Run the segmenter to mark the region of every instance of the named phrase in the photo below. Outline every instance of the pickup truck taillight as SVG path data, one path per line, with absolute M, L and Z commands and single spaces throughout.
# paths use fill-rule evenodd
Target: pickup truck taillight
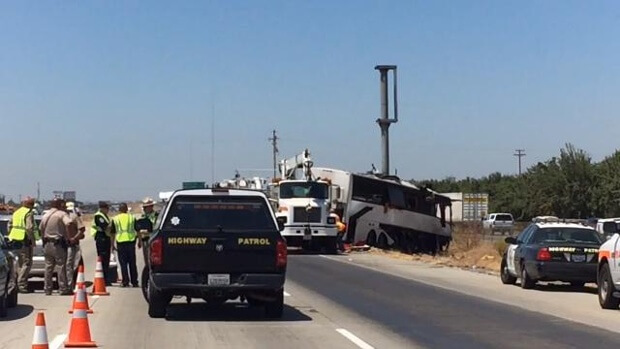
M 539 261 L 548 261 L 552 258 L 550 253 L 547 247 L 544 247 L 539 249 L 536 259 Z
M 277 241 L 276 252 L 276 266 L 279 267 L 285 267 L 287 263 L 287 246 L 285 241 L 283 240 L 279 240 Z
M 163 246 L 163 241 L 161 237 L 158 237 L 151 242 L 150 247 L 150 261 L 151 265 L 155 265 L 158 266 L 162 264 L 163 260 L 163 252 L 162 254 Z

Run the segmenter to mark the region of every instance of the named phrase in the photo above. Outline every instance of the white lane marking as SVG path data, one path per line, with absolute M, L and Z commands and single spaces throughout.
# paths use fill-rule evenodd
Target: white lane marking
M 290 297 L 291 296 L 288 292 L 284 291 L 284 293 L 283 293 L 285 297 Z
M 348 339 L 360 348 L 365 349 L 374 349 L 374 347 L 373 347 L 356 336 L 350 332 L 345 329 L 340 328 L 342 329 L 336 329 L 336 331 Z
M 100 298 L 100 296 L 98 295 L 93 295 L 95 296 L 90 297 L 95 300 Z
M 49 348 L 52 349 L 57 349 L 61 347 L 67 336 L 66 334 L 63 334 L 56 336 L 53 341 L 49 344 Z

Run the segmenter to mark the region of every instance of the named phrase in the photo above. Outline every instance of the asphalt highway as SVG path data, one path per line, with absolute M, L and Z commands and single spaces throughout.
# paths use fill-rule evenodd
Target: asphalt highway
M 210 309 L 204 302 L 196 300 L 189 304 L 183 299 L 174 299 L 166 319 L 150 319 L 147 314 L 147 305 L 139 289 L 109 287 L 110 296 L 88 297 L 93 313 L 88 316 L 92 339 L 102 348 L 389 348 L 521 348 L 528 347 L 581 348 L 594 345 L 609 347 L 620 344 L 620 334 L 590 326 L 426 284 L 422 282 L 346 263 L 347 256 L 325 257 L 318 255 L 290 255 L 285 301 L 286 305 L 284 318 L 278 321 L 267 321 L 262 318 L 262 311 L 234 301 L 218 309 Z M 9 310 L 9 318 L 0 321 L 0 348 L 24 348 L 31 345 L 36 312 L 42 309 L 45 313 L 50 349 L 60 348 L 68 333 L 71 316 L 68 312 L 74 298 L 55 295 L 46 297 L 39 288 L 34 294 L 21 295 L 18 308 Z M 95 257 L 93 242 L 87 239 L 82 245 L 86 263 L 86 280 L 93 281 Z

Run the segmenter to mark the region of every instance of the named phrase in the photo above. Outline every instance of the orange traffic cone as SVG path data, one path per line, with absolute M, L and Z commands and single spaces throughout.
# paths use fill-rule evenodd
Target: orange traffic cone
M 39 312 L 36 317 L 34 333 L 32 343 L 32 349 L 49 349 L 45 319 L 44 312 Z
M 110 293 L 106 291 L 106 284 L 103 272 L 102 262 L 100 256 L 98 256 L 96 267 L 94 285 L 91 295 L 107 296 Z
M 71 314 L 76 310 L 86 310 L 88 314 L 92 314 L 93 310 L 89 308 L 89 306 L 85 289 L 85 285 L 82 285 L 76 293 L 74 297 L 73 305 L 71 310 L 67 311 Z
M 65 348 L 80 347 L 97 347 L 96 343 L 91 340 L 90 330 L 87 313 L 86 309 L 74 309 L 73 315 L 68 336 L 68 338 L 64 343 Z
M 79 288 L 83 285 L 85 285 L 84 269 L 84 265 L 82 264 L 80 264 L 78 268 L 78 273 L 75 287 L 74 292 L 78 292 Z

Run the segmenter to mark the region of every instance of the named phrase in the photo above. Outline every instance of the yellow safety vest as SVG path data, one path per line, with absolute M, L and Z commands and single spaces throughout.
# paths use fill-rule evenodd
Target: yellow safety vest
M 98 216 L 101 216 L 109 226 L 110 222 L 110 221 L 108 217 L 100 211 L 97 211 L 94 215 L 93 219 L 93 223 L 91 227 L 91 236 L 95 236 L 97 232 L 101 232 L 105 233 L 105 231 L 101 231 L 99 226 L 96 225 L 96 220 Z
M 26 234 L 26 216 L 30 213 L 32 209 L 25 207 L 21 207 L 13 213 L 12 218 L 11 230 L 8 236 L 9 240 L 16 241 L 24 241 Z M 39 231 L 36 226 L 33 226 L 34 236 L 36 240 L 40 239 Z
M 136 232 L 134 227 L 135 219 L 131 214 L 126 213 L 122 213 L 114 217 L 114 222 L 116 233 L 116 241 L 120 243 L 125 242 L 132 242 L 136 240 Z

